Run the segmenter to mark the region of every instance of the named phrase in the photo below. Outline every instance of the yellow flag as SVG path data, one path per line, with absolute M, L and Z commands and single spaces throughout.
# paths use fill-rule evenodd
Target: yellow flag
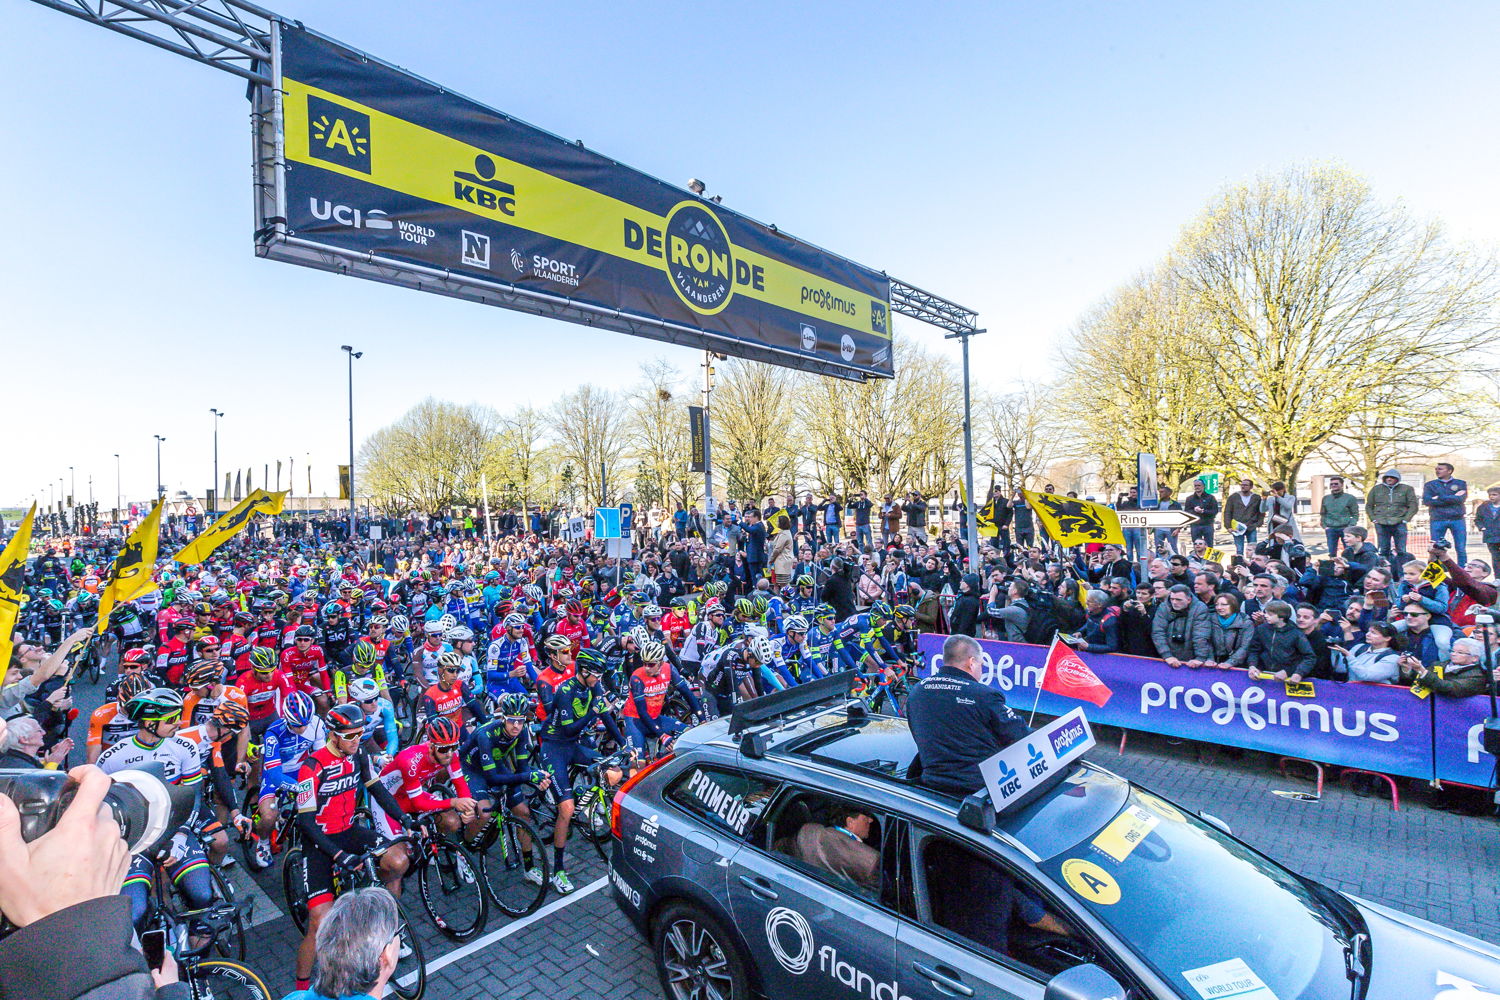
M 4 671 L 10 662 L 16 622 L 24 599 L 24 584 L 27 557 L 31 539 L 36 503 L 30 509 L 0 556 L 0 672 Z
M 1070 497 L 1024 490 L 1024 498 L 1047 535 L 1064 547 L 1071 547 L 1088 543 L 1097 543 L 1125 545 L 1124 537 L 1117 514 L 1105 505 Z
M 1223 550 L 1211 547 L 1205 548 L 1204 557 L 1205 561 L 1223 564 L 1227 562 L 1226 555 Z
M 976 514 L 976 526 L 980 537 L 996 538 L 999 534 L 999 529 L 995 522 L 997 517 L 997 503 L 994 499 L 979 509 Z
M 116 604 L 132 600 L 156 589 L 158 584 L 152 575 L 158 554 L 161 514 L 164 501 L 159 500 L 151 512 L 126 539 L 120 553 L 112 565 L 108 581 L 101 591 L 99 613 L 94 634 L 100 634 L 106 626 L 110 613 Z
M 1448 579 L 1448 572 L 1439 562 L 1429 562 L 1421 575 L 1422 580 L 1435 587 L 1440 585 Z
M 259 514 L 276 515 L 281 513 L 288 491 L 269 493 L 262 489 L 256 489 L 230 511 L 221 517 L 174 556 L 174 560 L 185 565 L 195 565 L 205 560 L 222 544 L 245 528 L 253 516 Z

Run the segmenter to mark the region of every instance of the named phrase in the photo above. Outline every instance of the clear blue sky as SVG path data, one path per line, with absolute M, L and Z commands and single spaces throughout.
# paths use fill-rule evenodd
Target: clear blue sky
M 1370 177 L 1380 194 L 1445 221 L 1459 237 L 1492 244 L 1500 228 L 1493 76 L 1500 10 L 1495 4 L 1324 3 L 538 4 L 279 0 L 276 9 L 336 38 L 678 184 L 699 175 L 734 208 L 975 308 L 991 332 L 975 342 L 976 382 L 991 386 L 1050 373 L 1059 340 L 1089 305 L 1164 253 L 1181 227 L 1220 186 L 1299 162 L 1337 160 Z M 240 80 L 21 0 L 0 3 L 0 57 L 13 87 L 0 108 L 0 187 L 8 193 L 0 265 L 5 300 L 0 353 L 14 389 L 0 503 L 22 502 L 76 465 L 80 495 L 88 474 L 108 507 L 120 451 L 128 497 L 152 492 L 155 434 L 163 433 L 166 484 L 200 493 L 210 480 L 210 406 L 222 408 L 221 467 L 312 456 L 317 490 L 329 489 L 345 448 L 343 342 L 361 347 L 356 403 L 361 434 L 390 421 L 427 394 L 507 409 L 523 401 L 542 406 L 581 380 L 621 388 L 652 355 L 695 371 L 695 352 L 264 261 L 252 256 L 248 108 Z M 935 330 L 909 323 L 903 329 L 947 351 Z

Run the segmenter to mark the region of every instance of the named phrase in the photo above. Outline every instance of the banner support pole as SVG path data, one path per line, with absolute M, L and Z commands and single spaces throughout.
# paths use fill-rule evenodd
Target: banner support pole
M 967 540 L 968 572 L 979 573 L 978 542 L 976 512 L 977 499 L 974 492 L 974 474 L 972 428 L 971 383 L 969 352 L 969 341 L 972 336 L 986 331 L 982 329 L 966 329 L 945 335 L 945 339 L 960 339 L 962 348 L 964 407 L 963 431 L 964 435 L 964 470 L 966 494 L 963 516 L 964 532 Z

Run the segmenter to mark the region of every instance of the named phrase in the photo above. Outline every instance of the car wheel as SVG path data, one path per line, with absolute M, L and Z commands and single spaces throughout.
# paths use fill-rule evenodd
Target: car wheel
M 664 994 L 670 1000 L 749 1000 L 749 985 L 746 961 L 730 932 L 715 918 L 696 905 L 688 903 L 674 903 L 667 906 L 653 923 L 653 947 Z

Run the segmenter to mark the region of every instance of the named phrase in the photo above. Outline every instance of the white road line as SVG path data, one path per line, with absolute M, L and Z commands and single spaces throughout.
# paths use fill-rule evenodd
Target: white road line
M 578 889 L 574 892 L 545 905 L 531 915 L 512 922 L 503 927 L 470 942 L 428 963 L 425 971 L 430 976 L 449 965 L 509 936 L 607 886 L 609 880 L 606 875 Z M 398 981 L 401 986 L 407 986 L 415 979 L 415 972 Z

